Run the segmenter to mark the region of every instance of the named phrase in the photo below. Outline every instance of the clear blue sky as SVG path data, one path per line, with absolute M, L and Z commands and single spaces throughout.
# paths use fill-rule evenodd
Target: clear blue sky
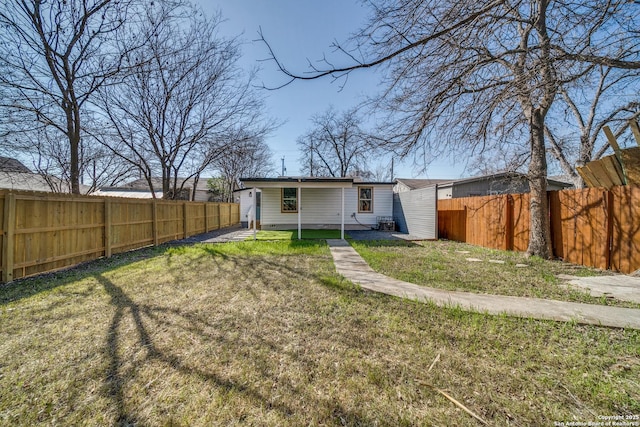
M 209 15 L 220 9 L 225 20 L 221 28 L 223 35 L 240 35 L 244 39 L 242 65 L 246 67 L 261 66 L 257 81 L 269 87 L 278 86 L 286 80 L 272 62 L 258 62 L 268 57 L 268 51 L 263 43 L 256 41 L 260 27 L 281 61 L 292 71 L 300 73 L 307 71 L 307 59 L 314 61 L 322 58 L 324 54 L 331 55 L 331 43 L 335 40 L 344 41 L 365 22 L 368 10 L 355 0 L 223 0 L 219 1 L 195 0 Z M 321 113 L 331 105 L 340 111 L 356 105 L 367 95 L 374 95 L 378 89 L 379 77 L 375 71 L 365 70 L 351 75 L 341 91 L 342 81 L 334 82 L 329 78 L 312 81 L 297 81 L 286 87 L 267 93 L 267 112 L 277 120 L 286 122 L 266 140 L 273 152 L 275 165 L 280 173 L 280 159 L 284 156 L 287 175 L 299 175 L 299 153 L 295 142 L 298 137 L 311 127 L 310 119 L 314 114 Z M 412 159 L 401 163 L 396 160 L 395 177 L 457 178 L 461 176 L 464 165 L 452 165 L 446 159 L 438 164 L 432 164 L 425 173 L 417 175 L 411 165 Z M 390 157 L 379 161 L 385 166 L 390 164 Z

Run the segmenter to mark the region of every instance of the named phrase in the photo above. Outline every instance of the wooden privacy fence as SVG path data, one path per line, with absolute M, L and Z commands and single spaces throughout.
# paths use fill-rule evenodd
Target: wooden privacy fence
M 0 267 L 3 283 L 22 277 L 67 267 L 82 262 L 134 249 L 180 239 L 240 223 L 239 205 L 231 203 L 215 203 L 141 199 L 112 198 L 43 193 L 0 191 L 1 260 Z
M 553 191 L 548 193 L 553 252 L 555 256 L 572 263 L 629 273 L 640 269 L 640 187 L 620 186 L 611 189 L 593 188 L 578 190 Z M 438 200 L 438 227 L 439 237 L 497 249 L 523 251 L 527 250 L 529 235 L 529 194 L 524 194 L 504 195 Z

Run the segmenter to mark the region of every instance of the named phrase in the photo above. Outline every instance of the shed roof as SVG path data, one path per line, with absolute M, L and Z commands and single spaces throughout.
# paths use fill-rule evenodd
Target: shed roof
M 412 190 L 424 188 L 429 187 L 436 184 L 447 182 L 451 182 L 451 179 L 418 179 L 400 178 L 396 178 L 396 182 L 400 182 L 408 187 Z

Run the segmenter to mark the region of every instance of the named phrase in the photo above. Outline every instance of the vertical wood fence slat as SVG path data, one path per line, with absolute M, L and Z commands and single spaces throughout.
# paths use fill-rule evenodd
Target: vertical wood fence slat
M 106 198 L 104 205 L 104 223 L 105 257 L 110 258 L 112 255 L 112 241 L 111 228 L 112 218 L 111 203 L 110 199 Z
M 203 206 L 204 224 L 204 231 L 205 233 L 209 232 L 209 223 L 208 219 L 207 210 L 208 203 L 204 203 Z
M 505 220 L 505 250 L 513 250 L 514 238 L 514 199 L 512 195 L 507 195 L 505 207 L 506 211 Z
M 151 209 L 152 207 L 152 220 L 153 244 L 154 246 L 158 246 L 159 242 L 158 235 L 159 235 L 158 228 L 158 221 L 157 204 L 157 200 L 154 198 L 152 202 Z
M 15 194 L 10 193 L 5 196 L 3 229 L 5 234 L 3 240 L 3 250 L 2 254 L 3 258 L 2 262 L 3 266 L 3 281 L 6 282 L 13 280 L 14 260 L 14 253 L 16 217 L 16 203 Z
M 183 238 L 185 239 L 189 237 L 188 234 L 188 223 L 187 218 L 188 220 L 187 203 L 185 202 L 182 203 L 183 221 Z
M 613 238 L 613 227 L 614 223 L 613 212 L 613 193 L 610 191 L 605 191 L 604 195 L 606 202 L 606 228 L 607 226 L 606 237 L 607 235 L 606 242 L 607 247 L 606 254 L 606 269 L 611 269 L 612 262 Z

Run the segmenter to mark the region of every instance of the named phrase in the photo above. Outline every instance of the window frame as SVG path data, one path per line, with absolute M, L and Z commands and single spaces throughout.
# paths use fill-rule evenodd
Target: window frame
M 374 187 L 372 186 L 358 186 L 358 213 L 373 213 L 374 211 Z M 370 199 L 365 199 L 361 197 L 361 190 L 363 189 L 370 189 Z M 363 201 L 369 201 L 370 205 L 370 209 L 368 210 L 362 210 L 361 208 L 362 204 L 360 203 Z
M 282 187 L 281 190 L 281 213 L 297 213 L 299 208 L 298 203 L 299 199 L 298 194 L 298 188 L 294 187 Z M 295 191 L 295 209 L 293 210 L 289 210 L 285 209 L 285 189 L 290 190 L 290 189 Z M 288 200 L 293 199 L 290 197 L 286 199 Z

